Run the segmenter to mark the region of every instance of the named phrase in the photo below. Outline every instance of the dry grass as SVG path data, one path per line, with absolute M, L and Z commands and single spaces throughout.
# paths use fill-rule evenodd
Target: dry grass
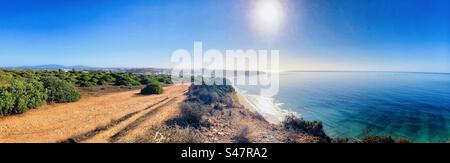
M 136 138 L 135 142 L 138 143 L 202 143 L 203 141 L 201 133 L 197 129 L 188 127 L 187 128 L 176 126 L 174 127 L 162 127 L 156 130 L 154 129 L 149 130 L 146 134 L 137 138 Z
M 250 136 L 250 131 L 248 127 L 246 127 L 242 129 L 239 133 L 239 134 L 234 137 L 235 143 L 252 143 Z

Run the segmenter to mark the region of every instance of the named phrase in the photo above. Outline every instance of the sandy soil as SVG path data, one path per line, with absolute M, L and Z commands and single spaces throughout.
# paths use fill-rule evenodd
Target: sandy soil
M 141 122 L 146 121 L 150 118 L 155 122 L 162 122 L 163 120 L 158 118 L 167 118 L 168 114 L 158 111 L 160 116 L 153 116 L 154 110 L 162 110 L 161 107 L 169 107 L 177 108 L 177 102 L 183 101 L 184 95 L 188 88 L 188 85 L 176 85 L 165 88 L 165 93 L 161 95 L 142 96 L 138 94 L 139 90 L 115 93 L 99 96 L 92 96 L 84 97 L 78 102 L 73 103 L 44 106 L 38 109 L 30 111 L 24 114 L 5 117 L 0 117 L 0 142 L 119 142 L 121 139 L 134 134 L 127 134 Z
M 142 137 L 144 135 L 148 134 L 149 129 L 159 128 L 166 125 L 166 122 L 171 119 L 176 118 L 181 112 L 181 104 L 186 98 L 186 96 L 177 96 L 171 100 L 171 102 L 166 103 L 159 108 L 147 113 L 146 115 L 141 117 L 140 120 L 136 121 L 128 126 L 126 130 L 122 130 L 122 134 L 116 134 L 116 137 L 111 137 L 110 142 L 128 143 L 132 143 L 136 142 L 136 138 Z M 156 135 L 151 135 L 154 136 Z
M 209 128 L 203 128 L 201 129 L 206 142 L 211 143 L 242 143 L 239 139 L 243 136 L 249 139 L 248 142 L 257 143 L 280 143 L 284 142 L 286 136 L 284 132 L 280 130 L 280 126 L 274 123 L 269 122 L 261 115 L 257 112 L 256 108 L 252 105 L 240 94 L 236 92 L 233 96 L 234 100 L 236 103 L 237 107 L 223 110 L 221 114 L 209 117 L 209 123 L 213 125 Z

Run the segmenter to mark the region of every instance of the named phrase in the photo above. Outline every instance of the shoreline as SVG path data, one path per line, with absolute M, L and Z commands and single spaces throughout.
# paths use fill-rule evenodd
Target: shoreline
M 244 107 L 248 109 L 252 112 L 259 114 L 264 117 L 265 120 L 271 124 L 280 124 L 288 113 L 289 112 L 280 108 L 276 108 L 276 103 L 271 102 L 267 102 L 268 100 L 265 101 L 268 103 L 271 103 L 273 107 L 260 108 L 253 103 L 252 102 L 248 97 L 249 96 L 257 96 L 255 95 L 250 95 L 246 94 L 241 90 L 234 86 L 233 87 L 235 90 L 236 94 L 239 104 L 243 105 Z M 262 98 L 264 97 L 259 97 Z

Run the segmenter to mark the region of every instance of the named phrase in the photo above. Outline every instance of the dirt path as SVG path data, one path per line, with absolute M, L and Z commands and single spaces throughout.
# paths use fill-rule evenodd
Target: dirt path
M 111 137 L 109 141 L 111 142 L 126 143 L 132 143 L 136 142 L 136 138 L 140 137 L 147 134 L 149 129 L 159 128 L 163 126 L 166 126 L 166 122 L 171 119 L 175 118 L 181 114 L 181 104 L 186 98 L 186 96 L 178 96 L 170 100 L 172 101 L 162 105 L 158 108 L 148 112 L 132 123 L 131 123 L 122 130 L 116 134 Z
M 178 102 L 185 97 L 183 95 L 189 87 L 185 85 L 177 85 L 165 88 L 165 93 L 161 95 L 141 96 L 137 94 L 140 91 L 133 91 L 114 93 L 97 97 L 86 97 L 79 101 L 74 103 L 53 105 L 30 111 L 24 114 L 0 118 L 0 142 L 115 142 L 124 136 L 142 121 L 152 115 L 152 111 L 170 105 L 178 105 L 173 102 Z M 151 117 L 157 119 L 159 117 Z

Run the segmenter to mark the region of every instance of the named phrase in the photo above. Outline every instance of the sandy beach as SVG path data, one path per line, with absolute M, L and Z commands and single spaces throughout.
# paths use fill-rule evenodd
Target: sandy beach
M 274 103 L 267 98 L 263 100 L 253 99 L 255 101 L 250 101 L 252 100 L 248 98 L 252 96 L 255 98 L 259 98 L 262 99 L 262 97 L 258 97 L 255 95 L 248 95 L 241 91 L 235 87 L 236 91 L 236 95 L 238 99 L 239 103 L 251 111 L 257 113 L 261 115 L 269 122 L 273 124 L 279 124 L 283 119 L 287 112 L 275 105 L 278 105 Z M 263 101 L 260 105 L 265 105 L 259 107 L 254 104 Z

